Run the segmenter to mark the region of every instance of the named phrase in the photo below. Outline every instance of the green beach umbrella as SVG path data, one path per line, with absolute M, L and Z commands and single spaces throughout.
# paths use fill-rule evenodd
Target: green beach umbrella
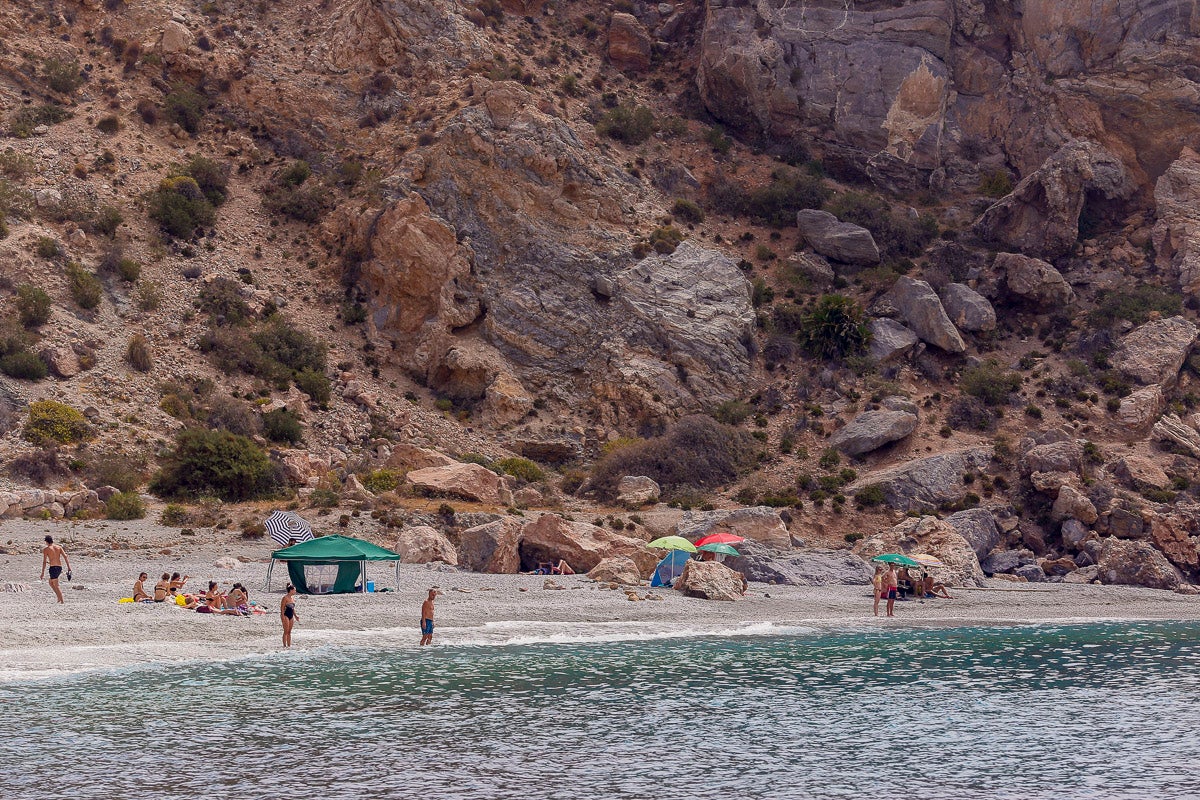
M 655 540 L 649 543 L 648 547 L 669 550 L 681 550 L 693 553 L 697 552 L 697 548 L 688 540 L 679 536 L 667 536 Z
M 920 562 L 905 555 L 892 553 L 894 554 L 885 554 L 874 557 L 872 561 L 908 567 L 917 567 L 921 566 Z
M 711 543 L 697 547 L 698 550 L 704 551 L 736 557 L 741 555 L 735 548 L 728 544 L 722 543 Z

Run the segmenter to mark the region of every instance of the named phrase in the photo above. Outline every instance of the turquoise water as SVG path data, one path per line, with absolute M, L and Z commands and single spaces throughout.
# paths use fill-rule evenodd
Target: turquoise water
M 787 635 L 395 650 L 338 647 L 169 668 L 141 668 L 1 685 L 0 797 L 7 798 L 580 798 L 827 798 L 860 797 L 983 798 L 1200 798 L 1200 623 L 1133 623 L 1010 627 L 804 632 Z

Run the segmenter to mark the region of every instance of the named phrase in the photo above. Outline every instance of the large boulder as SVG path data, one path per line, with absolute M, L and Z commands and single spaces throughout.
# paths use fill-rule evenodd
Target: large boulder
M 1142 325 L 1123 337 L 1121 344 L 1111 360 L 1113 366 L 1141 384 L 1173 385 L 1200 332 L 1196 325 L 1180 316 L 1165 319 L 1153 320 Z
M 433 467 L 448 466 L 457 463 L 454 459 L 435 450 L 429 449 L 406 443 L 397 443 L 392 446 L 392 450 L 386 461 L 386 466 L 395 469 L 418 470 Z
M 1100 581 L 1105 584 L 1117 584 L 1141 586 L 1158 589 L 1176 589 L 1181 583 L 1180 574 L 1164 555 L 1147 542 L 1143 541 L 1108 538 L 1104 540 L 1098 563 Z
M 603 583 L 615 583 L 630 586 L 640 585 L 642 578 L 641 571 L 634 560 L 626 556 L 614 556 L 602 560 L 586 574 L 592 580 Z
M 866 560 L 885 553 L 925 553 L 937 557 L 945 566 L 928 570 L 937 580 L 950 585 L 980 585 L 984 576 L 977 554 L 971 544 L 946 522 L 930 515 L 918 518 L 909 518 L 890 529 L 886 529 L 858 543 L 853 551 Z
M 991 553 L 981 561 L 981 569 L 988 575 L 1010 573 L 1022 566 L 1036 564 L 1036 555 L 1028 549 L 1018 550 L 998 550 Z
M 1197 546 L 1200 542 L 1200 537 L 1191 537 L 1188 532 L 1193 528 L 1194 521 L 1185 520 L 1178 515 L 1173 514 L 1168 516 L 1154 516 L 1150 522 L 1150 542 L 1186 577 L 1194 579 L 1200 576 L 1200 550 Z
M 560 559 L 564 560 L 577 572 L 589 572 L 605 559 L 616 556 L 625 556 L 635 560 L 642 568 L 657 560 L 655 554 L 649 551 L 642 540 L 622 535 L 608 529 L 587 523 L 569 521 L 556 514 L 544 514 L 525 524 L 521 532 L 519 549 L 522 568 L 526 570 L 535 569 L 539 563 L 548 562 L 556 564 Z
M 864 412 L 836 432 L 829 441 L 829 445 L 850 456 L 856 456 L 871 452 L 883 446 L 905 438 L 915 430 L 918 424 L 918 416 L 902 411 L 878 410 Z
M 683 571 L 674 583 L 674 588 L 686 596 L 714 600 L 733 601 L 743 596 L 743 579 L 741 575 L 720 563 L 690 560 L 686 564 Z
M 647 504 L 658 502 L 661 494 L 661 486 L 651 478 L 646 476 L 625 476 L 620 479 L 617 488 L 617 502 L 628 508 L 639 508 Z
M 791 546 L 791 537 L 778 509 L 763 506 L 732 509 L 725 509 L 710 511 L 687 511 L 676 525 L 676 535 L 695 541 L 712 533 L 723 531 L 776 548 L 787 548 Z
M 1063 441 L 1051 442 L 1034 446 L 1025 452 L 1019 461 L 1019 469 L 1024 476 L 1034 473 L 1077 473 L 1081 468 L 1083 456 L 1083 446 L 1077 441 L 1072 439 Z
M 1130 488 L 1140 492 L 1148 489 L 1153 490 L 1162 490 L 1171 485 L 1171 479 L 1152 457 L 1131 454 L 1123 457 L 1116 462 L 1112 469 L 1113 474 Z
M 797 212 L 796 221 L 802 239 L 818 253 L 828 258 L 847 263 L 863 265 L 871 265 L 880 263 L 879 250 L 870 232 L 861 226 L 839 221 L 832 213 L 813 209 L 806 209 Z
M 469 570 L 488 573 L 511 574 L 518 572 L 521 566 L 519 544 L 523 522 L 516 518 L 506 517 L 501 519 L 466 529 L 459 534 L 458 556 L 460 565 Z
M 943 307 L 952 323 L 959 329 L 974 332 L 995 330 L 996 325 L 996 313 L 991 303 L 979 293 L 964 284 L 950 283 L 942 290 L 941 297 Z
M 411 471 L 406 476 L 407 481 L 419 490 L 438 496 L 457 497 L 494 505 L 508 505 L 512 503 L 512 496 L 505 479 L 479 464 L 456 462 L 448 465 Z
M 869 346 L 869 355 L 875 362 L 882 364 L 908 356 L 919 341 L 918 336 L 907 327 L 891 319 L 885 317 L 871 320 L 869 324 L 871 339 Z
M 1094 142 L 1074 140 L 1065 144 L 1038 168 L 1020 181 L 1012 192 L 989 207 L 975 224 L 975 232 L 986 241 L 1035 257 L 1053 258 L 1067 254 L 1079 238 L 1079 218 L 1088 197 L 1116 200 L 1129 197 L 1135 188 L 1119 158 Z
M 962 479 L 964 473 L 982 469 L 989 464 L 992 454 L 991 448 L 965 448 L 909 461 L 865 475 L 845 488 L 848 493 L 855 494 L 867 486 L 877 486 L 883 491 L 885 500 L 890 507 L 905 511 L 934 510 L 945 504 L 951 504 L 961 500 L 968 488 L 964 486 Z
M 403 530 L 397 535 L 394 550 L 401 555 L 401 563 L 416 564 L 440 562 L 456 567 L 459 563 L 456 549 L 445 535 L 430 526 L 415 526 Z
M 1200 156 L 1192 148 L 1184 147 L 1177 158 L 1157 180 L 1154 191 L 1157 221 L 1151 234 L 1159 269 L 1169 270 L 1178 276 L 1180 286 L 1186 294 L 1193 295 L 1200 291 Z
M 863 560 L 847 550 L 803 549 L 779 550 L 752 542 L 745 542 L 736 546 L 741 556 L 726 559 L 724 563 L 732 569 L 742 573 L 748 580 L 756 582 L 803 586 L 850 585 L 865 585 L 871 581 L 871 570 Z
M 993 515 L 988 509 L 974 508 L 954 513 L 946 517 L 945 522 L 967 541 L 980 559 L 984 558 L 1000 543 L 1001 535 Z
M 608 34 L 608 54 L 611 61 L 620 68 L 639 71 L 649 68 L 651 61 L 651 37 L 639 20 L 631 14 L 623 12 L 614 12 L 611 18 Z
M 1074 301 L 1074 291 L 1060 272 L 1047 262 L 1040 259 L 1015 253 L 999 253 L 993 263 L 993 270 L 1005 277 L 1005 284 L 1010 293 L 1039 306 L 1050 307 L 1061 307 Z
M 896 308 L 911 329 L 924 341 L 950 353 L 960 353 L 966 351 L 966 346 L 959 332 L 947 315 L 940 299 L 929 283 L 902 275 L 886 296 L 886 302 Z

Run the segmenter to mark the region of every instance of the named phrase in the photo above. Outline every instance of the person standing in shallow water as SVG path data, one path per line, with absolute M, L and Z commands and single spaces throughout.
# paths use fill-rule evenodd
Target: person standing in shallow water
M 426 600 L 422 603 L 420 629 L 422 635 L 419 644 L 421 646 L 429 645 L 432 641 L 434 624 L 434 604 L 437 593 L 436 589 L 430 589 Z
M 293 626 L 298 619 L 295 609 L 296 590 L 294 585 L 289 583 L 286 587 L 286 594 L 281 600 L 280 610 L 282 627 L 283 628 L 282 639 L 283 646 L 287 648 L 291 646 L 291 635 Z
M 57 601 L 60 605 L 65 602 L 59 584 L 59 577 L 63 571 L 63 562 L 65 562 L 69 580 L 71 571 L 69 559 L 64 548 L 60 545 L 54 543 L 52 536 L 48 535 L 44 538 L 46 545 L 43 549 L 43 562 L 40 580 L 45 578 L 47 567 L 49 568 L 49 584 L 57 597 Z

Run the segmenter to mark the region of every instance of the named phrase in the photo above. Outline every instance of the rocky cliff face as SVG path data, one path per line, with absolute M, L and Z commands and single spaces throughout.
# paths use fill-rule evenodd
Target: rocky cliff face
M 1114 152 L 1143 183 L 1160 175 L 1198 130 L 1195 106 L 1200 13 L 1186 0 L 1143 0 L 1139 2 L 1062 2 L 1054 0 L 988 4 L 974 0 L 925 0 L 910 3 L 813 1 L 800 3 L 709 0 L 704 26 L 697 81 L 707 109 L 730 126 L 775 138 L 812 137 L 860 155 L 879 184 L 916 186 L 929 180 L 974 185 L 980 165 L 1010 165 L 1021 175 L 1031 172 L 1064 143 L 1077 137 L 1094 141 Z

